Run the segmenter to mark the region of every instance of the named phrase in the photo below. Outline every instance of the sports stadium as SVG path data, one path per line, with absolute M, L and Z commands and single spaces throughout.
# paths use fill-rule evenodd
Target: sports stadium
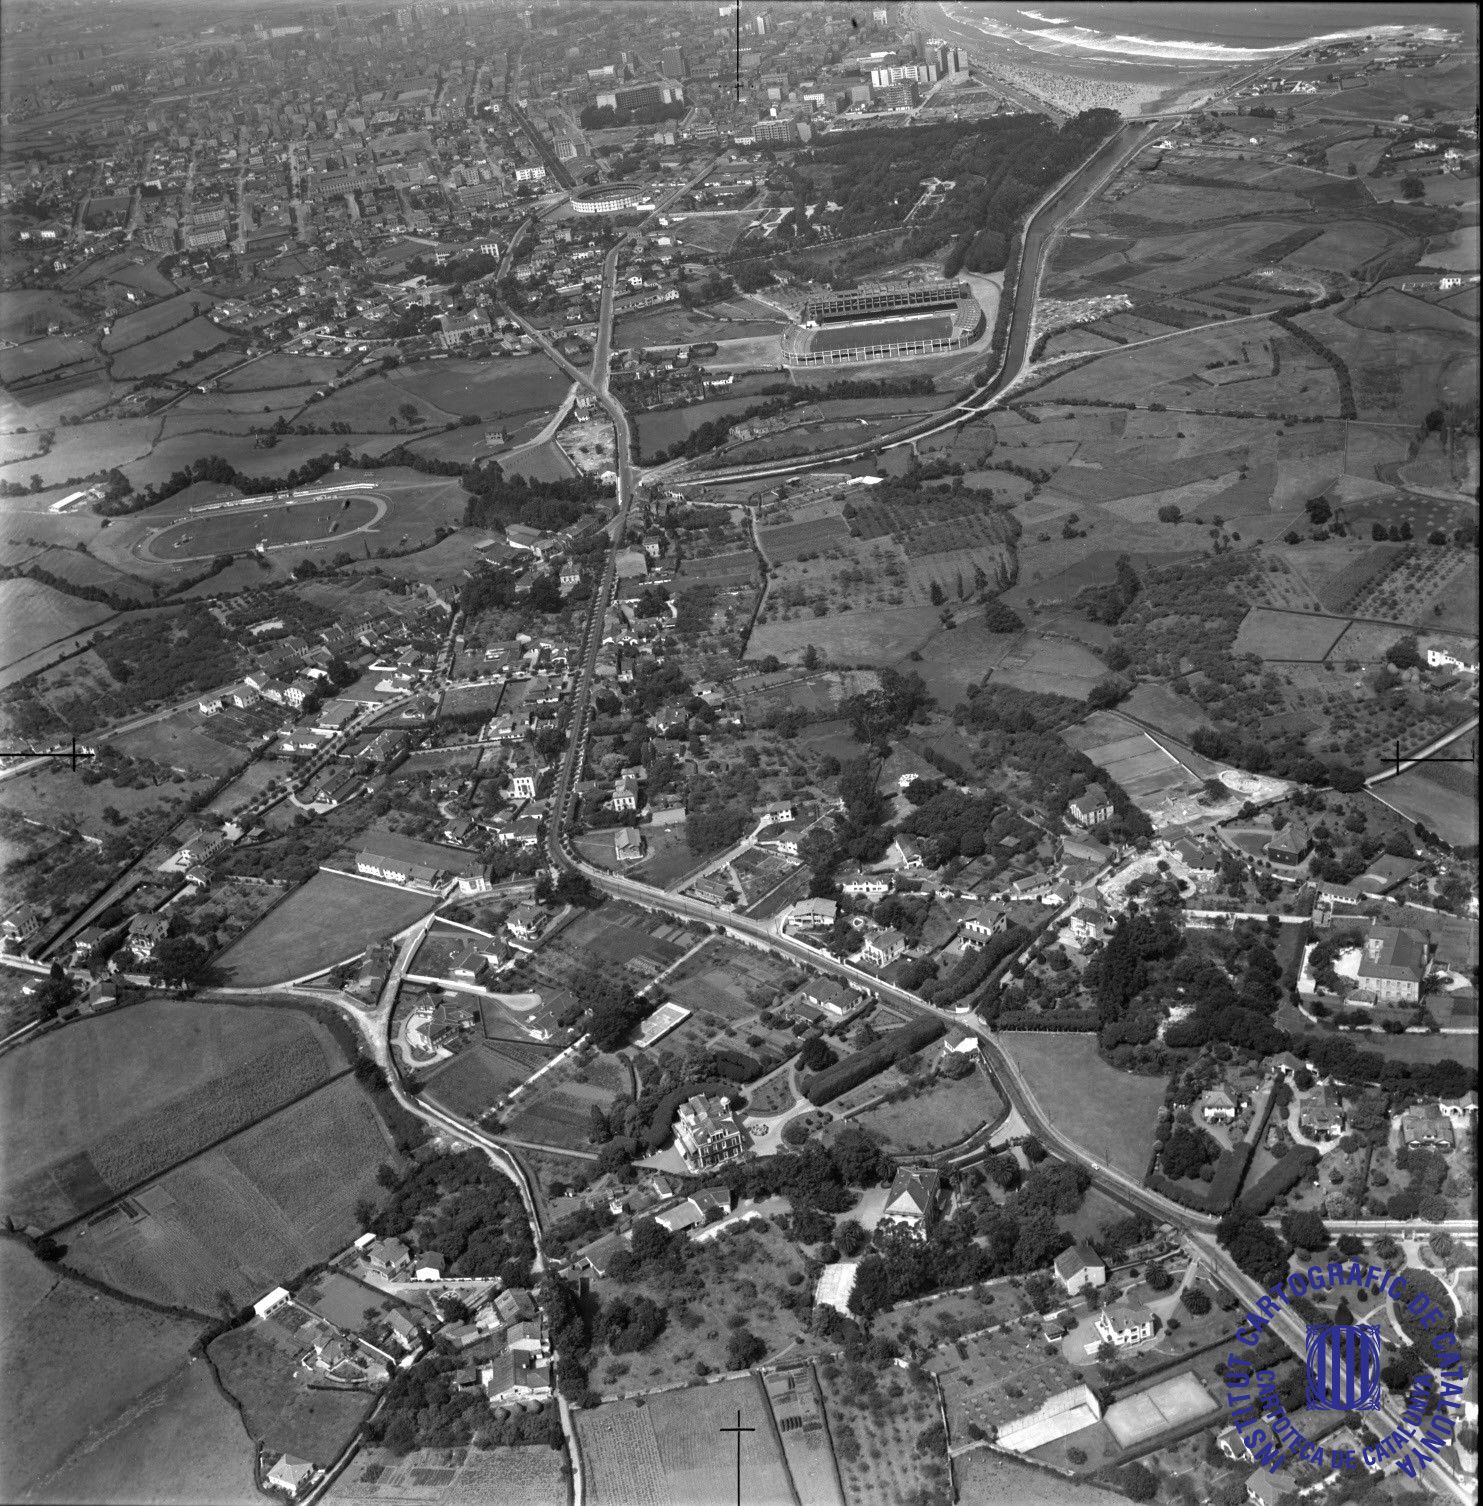
M 575 214 L 586 215 L 616 213 L 651 203 L 654 191 L 645 185 L 634 183 L 609 183 L 575 191 L 570 195 L 570 207 Z
M 785 331 L 782 342 L 785 362 L 791 366 L 839 365 L 953 352 L 972 344 L 984 330 L 985 316 L 967 282 L 874 287 L 809 299 L 801 309 L 798 324 Z

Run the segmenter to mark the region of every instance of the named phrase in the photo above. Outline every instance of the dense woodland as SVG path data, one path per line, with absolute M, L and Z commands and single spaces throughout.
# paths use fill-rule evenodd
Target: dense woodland
M 957 186 L 933 218 L 909 236 L 904 254 L 923 257 L 951 243 L 943 271 L 949 277 L 961 270 L 992 273 L 1003 268 L 1017 220 L 1052 184 L 1082 162 L 1121 121 L 1115 110 L 1098 109 L 1083 112 L 1057 130 L 1043 115 L 1008 115 L 969 123 L 919 126 L 906 130 L 858 131 L 798 155 L 789 174 L 797 198 L 810 202 L 824 195 L 843 206 L 833 230 L 840 240 L 900 224 L 921 195 L 924 178 L 951 178 Z

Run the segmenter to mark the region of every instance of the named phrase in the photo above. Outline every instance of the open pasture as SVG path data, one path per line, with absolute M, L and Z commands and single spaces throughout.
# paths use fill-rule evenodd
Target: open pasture
M 218 1293 L 229 1292 L 235 1305 L 243 1305 L 288 1277 L 344 1248 L 359 1230 L 355 1211 L 358 1200 L 376 1197 L 376 1167 L 395 1158 L 395 1152 L 365 1091 L 347 1075 L 263 1120 L 214 1149 L 170 1171 L 161 1180 L 128 1200 L 127 1211 L 111 1211 L 71 1237 L 70 1254 L 78 1269 L 125 1292 L 164 1305 L 210 1313 L 221 1305 Z
M 144 601 L 152 597 L 149 585 L 135 576 L 118 570 L 89 553 L 59 546 L 46 549 L 28 559 L 27 563 L 75 585 L 98 587 L 125 600 Z
M 754 398 L 734 397 L 693 404 L 679 408 L 658 410 L 637 415 L 632 421 L 637 430 L 639 448 L 644 461 L 653 461 L 703 426 L 722 418 L 737 417 L 757 402 Z
M 0 339 L 18 342 L 45 336 L 49 324 L 55 322 L 67 329 L 78 327 L 81 321 L 72 301 L 59 291 L 51 289 L 8 289 L 0 313 Z
M 755 627 L 747 645 L 747 658 L 755 662 L 774 654 L 783 661 L 800 660 L 807 645 L 814 645 L 828 662 L 838 665 L 893 665 L 930 638 L 940 625 L 938 607 L 924 606 L 873 607 L 868 611 L 838 613 L 823 619 L 804 617 L 789 621 L 774 619 Z
M 109 745 L 131 758 L 146 758 L 194 777 L 218 778 L 245 763 L 248 756 L 246 749 L 234 748 L 215 740 L 202 729 L 210 723 L 197 711 L 185 711 L 111 739 Z
M 292 1335 L 269 1320 L 256 1320 L 221 1336 L 210 1345 L 210 1359 L 224 1388 L 240 1406 L 248 1436 L 270 1454 L 289 1453 L 326 1468 L 338 1459 L 375 1400 L 369 1392 L 314 1387 L 295 1376 L 295 1348 Z
M 158 1172 L 265 1113 L 344 1066 L 343 1057 L 326 1031 L 300 1011 L 159 1000 L 82 1021 L 11 1052 L 0 1061 L 0 1188 L 7 1211 L 47 1226 L 105 1202 L 115 1191 Z
M 1359 177 L 1366 177 L 1378 163 L 1390 144 L 1387 137 L 1376 137 L 1367 133 L 1340 141 L 1328 147 L 1325 153 L 1325 165 L 1331 173 L 1347 174 L 1352 166 Z
M 273 352 L 252 360 L 220 380 L 220 387 L 223 392 L 274 392 L 280 389 L 304 388 L 308 392 L 334 379 L 345 365 L 343 361 Z
M 210 295 L 200 292 L 191 292 L 157 302 L 143 309 L 125 314 L 115 320 L 109 333 L 103 340 L 103 349 L 110 354 L 142 343 L 188 323 L 209 308 L 212 302 Z
M 148 454 L 161 422 L 153 417 L 101 421 L 59 430 L 48 454 L 8 465 L 0 473 L 0 479 L 28 484 L 32 473 L 39 475 L 48 486 L 62 486 L 69 477 L 99 475 L 113 465 L 121 465 Z M 76 523 L 74 515 L 66 520 Z
M 902 1100 L 870 1108 L 850 1121 L 879 1137 L 894 1155 L 917 1155 L 937 1151 L 958 1144 L 982 1126 L 993 1124 L 1004 1112 L 1005 1104 L 987 1073 L 981 1068 L 959 1081 L 938 1080 L 924 1093 L 914 1093 Z
M 144 550 L 154 560 L 174 563 L 210 559 L 222 553 L 250 553 L 265 539 L 269 547 L 347 539 L 378 522 L 388 509 L 385 500 L 375 493 L 360 492 L 309 500 L 267 501 L 184 518 L 149 539 Z
M 1341 221 L 1326 228 L 1322 234 L 1285 258 L 1284 265 L 1330 271 L 1352 273 L 1381 253 L 1398 238 L 1397 233 L 1386 226 L 1368 220 Z
M 1007 685 L 1030 692 L 1056 694 L 1084 701 L 1095 683 L 1108 673 L 1106 665 L 1085 647 L 1069 639 L 1051 639 L 1032 636 L 1003 657 L 991 675 L 991 683 Z
M 669 217 L 670 232 L 676 240 L 703 250 L 719 254 L 727 253 L 755 219 L 753 212 L 745 210 L 723 211 L 685 213 Z
M 10 384 L 93 359 L 95 353 L 90 345 L 79 339 L 61 334 L 38 339 L 0 351 L 0 382 Z
M 257 436 L 200 432 L 180 435 L 157 443 L 147 456 L 121 466 L 137 489 L 158 483 L 202 456 L 220 456 L 246 475 L 276 477 L 284 475 L 308 461 L 347 445 L 356 454 L 378 455 L 397 446 L 397 437 L 389 434 L 353 434 L 346 436 L 286 435 L 270 447 L 258 444 Z
M 1122 1072 L 1101 1060 L 1095 1035 L 1020 1033 L 1002 1035 L 1001 1043 L 1019 1068 L 1048 1119 L 1068 1140 L 1140 1180 L 1147 1168 L 1158 1111 L 1163 1101 L 1165 1084 L 1161 1080 Z
M 195 318 L 156 337 L 131 346 L 114 356 L 110 364 L 110 373 L 115 379 L 130 380 L 150 375 L 163 375 L 189 364 L 197 357 L 231 341 L 232 337 L 208 319 Z
M 334 391 L 322 400 L 314 401 L 307 412 L 315 424 L 331 426 L 338 422 L 346 423 L 357 432 L 381 431 L 419 433 L 445 426 L 453 415 L 383 375 L 371 375 Z
M 466 360 L 454 359 L 397 367 L 387 378 L 393 385 L 443 411 L 457 415 L 473 414 L 483 419 L 496 419 L 557 408 L 570 388 L 570 380 L 542 354 L 493 360 Z
M 48 645 L 91 627 L 114 615 L 111 607 L 67 595 L 49 586 L 24 578 L 0 581 L 0 667 L 12 664 Z
M 524 1065 L 483 1043 L 476 1042 L 432 1073 L 424 1085 L 426 1095 L 459 1116 L 476 1122 L 495 1102 L 528 1077 L 535 1067 Z
M 1241 622 L 1233 652 L 1254 655 L 1268 662 L 1318 662 L 1325 658 L 1346 629 L 1345 620 L 1255 607 Z
M 187 1351 L 201 1329 L 197 1321 L 147 1310 L 94 1290 L 41 1263 L 18 1240 L 0 1241 L 0 1402 L 8 1422 L 0 1437 L 0 1474 L 9 1497 L 71 1501 L 121 1499 L 247 1501 L 252 1495 L 251 1454 L 230 1405 L 221 1400 L 201 1367 L 190 1368 Z M 236 1483 L 231 1496 L 190 1489 L 178 1497 L 170 1492 L 203 1472 L 192 1460 L 195 1446 L 218 1448 L 217 1468 Z M 137 1475 L 122 1466 L 136 1455 L 133 1443 L 141 1414 L 182 1449 L 136 1461 Z M 142 1488 L 125 1496 L 116 1493 L 130 1480 Z M 182 1406 L 181 1383 L 190 1390 L 190 1406 Z M 203 1384 L 192 1388 L 187 1376 Z
M 1372 792 L 1408 819 L 1426 825 L 1445 841 L 1457 846 L 1473 845 L 1476 841 L 1479 819 L 1476 777 L 1470 765 L 1431 763 L 1417 766 L 1375 786 Z M 1466 740 L 1442 751 L 1460 757 L 1468 746 Z
M 1281 191 L 1243 189 L 1238 186 L 1220 187 L 1161 181 L 1140 187 L 1118 200 L 1114 211 L 1106 216 L 1109 222 L 1118 222 L 1129 217 L 1158 222 L 1174 227 L 1192 226 L 1207 220 L 1260 219 L 1279 214 L 1305 211 L 1308 206 L 1298 196 Z
M 234 986 L 258 986 L 307 976 L 328 968 L 413 923 L 432 908 L 437 897 L 322 869 L 216 960 Z

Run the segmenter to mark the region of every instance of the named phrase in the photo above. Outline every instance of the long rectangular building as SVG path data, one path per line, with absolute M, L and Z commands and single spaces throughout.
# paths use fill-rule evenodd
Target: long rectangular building
M 802 309 L 801 320 L 806 326 L 876 318 L 894 314 L 953 308 L 962 300 L 972 299 L 972 288 L 965 281 L 951 284 L 941 283 L 847 292 L 808 300 Z

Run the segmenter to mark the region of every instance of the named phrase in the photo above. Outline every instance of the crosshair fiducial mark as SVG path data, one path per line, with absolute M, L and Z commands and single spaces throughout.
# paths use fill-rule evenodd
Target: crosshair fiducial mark
M 742 1426 L 741 1421 L 741 1410 L 737 1409 L 736 1424 L 731 1426 L 723 1426 L 718 1430 L 724 1433 L 733 1433 L 736 1438 L 736 1496 L 737 1506 L 741 1506 L 742 1495 L 741 1488 L 741 1456 L 742 1434 L 755 1432 L 757 1428 L 750 1426 Z
M 0 758 L 7 759 L 43 758 L 64 759 L 70 762 L 71 768 L 75 771 L 80 760 L 89 760 L 97 757 L 96 751 L 78 743 L 74 733 L 69 747 L 41 749 L 33 748 L 0 751 Z
M 1401 774 L 1403 761 L 1410 764 L 1429 763 L 1456 763 L 1477 765 L 1477 745 L 1475 736 L 1472 745 L 1471 753 L 1464 757 L 1450 757 L 1433 755 L 1427 756 L 1413 756 L 1403 759 L 1400 749 L 1400 742 L 1397 738 L 1394 743 L 1395 771 L 1397 775 Z

